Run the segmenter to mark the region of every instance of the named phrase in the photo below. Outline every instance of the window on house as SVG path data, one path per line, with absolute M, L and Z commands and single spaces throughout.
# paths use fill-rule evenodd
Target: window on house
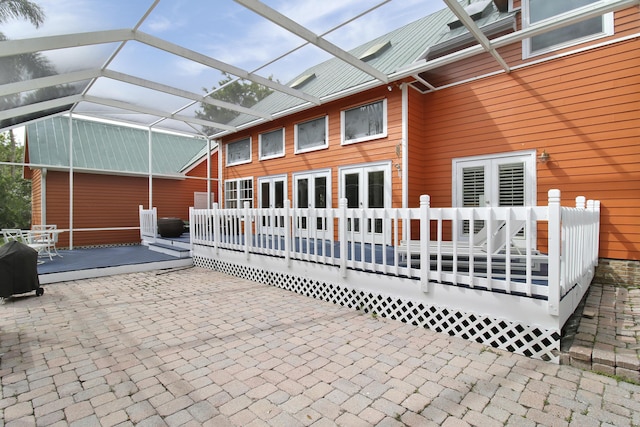
M 297 124 L 295 127 L 295 152 L 299 153 L 316 150 L 328 147 L 328 121 L 326 116 L 320 118 Z
M 225 180 L 225 208 L 231 209 L 244 207 L 244 202 L 247 200 L 252 208 L 253 204 L 253 178 L 240 178 L 242 179 Z
M 381 100 L 376 102 L 368 104 L 347 110 L 341 112 L 342 140 L 343 144 L 355 143 L 370 140 L 387 136 L 386 104 L 386 100 Z
M 284 156 L 284 129 L 280 129 L 265 133 L 259 135 L 259 156 L 260 160 L 264 160 Z
M 252 162 L 251 161 L 251 138 L 246 138 L 241 140 L 230 143 L 226 145 L 226 165 L 229 166 Z
M 524 41 L 525 57 L 532 56 L 551 51 L 589 40 L 613 34 L 613 13 L 609 13 L 602 16 L 592 18 L 533 37 Z M 598 0 L 523 0 L 523 25 L 527 26 L 553 19 L 557 16 L 598 2 Z

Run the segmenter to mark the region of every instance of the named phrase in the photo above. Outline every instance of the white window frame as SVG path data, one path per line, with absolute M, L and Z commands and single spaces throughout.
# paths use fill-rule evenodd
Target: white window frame
M 328 114 L 324 116 L 318 117 L 311 119 L 295 124 L 294 131 L 294 153 L 298 154 L 320 150 L 328 148 L 329 132 L 329 119 Z M 324 119 L 325 123 L 325 139 L 324 144 L 302 149 L 299 149 L 298 145 L 299 135 L 299 126 L 321 119 Z
M 245 177 L 241 178 L 229 179 L 224 181 L 224 208 L 230 209 L 235 209 L 244 208 L 244 201 L 249 201 L 251 206 L 253 206 L 254 190 L 253 181 L 253 177 Z M 242 187 L 242 183 L 250 183 L 251 185 L 250 189 L 251 193 L 251 198 L 242 197 L 242 191 L 247 189 Z M 235 197 L 233 199 L 229 198 L 229 191 L 227 187 L 228 184 L 232 183 L 236 183 L 235 193 Z M 236 203 L 236 208 L 229 208 L 229 202 L 232 201 Z
M 384 176 L 383 191 L 383 207 L 386 209 L 392 207 L 392 190 L 393 184 L 391 170 L 392 163 L 388 161 L 376 162 L 345 166 L 339 168 L 338 171 L 339 180 L 338 185 L 338 200 L 346 198 L 344 186 L 345 184 L 345 176 L 350 173 L 357 173 L 361 174 L 362 184 L 360 191 L 361 199 L 360 208 L 366 209 L 365 205 L 368 191 L 365 187 L 367 183 L 365 179 L 367 172 L 383 172 Z M 368 229 L 368 225 L 364 224 L 360 225 L 360 231 L 352 234 L 358 238 L 364 232 L 369 236 L 373 236 L 376 243 L 391 244 L 391 233 L 390 220 L 385 219 L 386 224 L 385 233 L 381 234 L 374 232 L 362 231 Z
M 251 136 L 246 138 L 243 138 L 226 144 L 225 149 L 225 154 L 226 166 L 234 166 L 244 164 L 251 163 L 252 159 L 252 140 Z M 240 160 L 234 162 L 230 162 L 229 155 L 229 147 L 235 144 L 243 143 L 248 140 L 249 149 L 248 158 L 244 158 Z
M 387 98 L 374 101 L 341 111 L 341 144 L 344 145 L 368 141 L 387 137 L 388 133 L 387 120 Z M 382 122 L 383 129 L 381 133 L 361 137 L 357 138 L 347 139 L 346 134 L 346 130 L 347 126 L 346 119 L 347 112 L 371 105 L 382 102 Z
M 259 160 L 265 160 L 284 157 L 285 155 L 285 128 L 275 129 L 265 132 L 259 134 Z M 282 133 L 281 150 L 279 153 L 268 155 L 263 155 L 263 135 L 274 133 L 279 131 Z
M 524 200 L 525 206 L 537 206 L 537 171 L 536 150 L 526 150 L 506 153 L 458 158 L 452 159 L 452 207 L 462 207 L 462 191 L 461 186 L 463 178 L 461 172 L 464 167 L 470 167 L 484 165 L 489 165 L 494 162 L 500 163 L 513 162 L 523 162 L 525 166 L 524 186 L 525 194 Z M 496 194 L 485 194 L 485 198 L 494 199 L 486 201 L 486 206 L 497 206 L 494 202 Z M 489 179 L 493 178 L 493 185 L 489 192 L 494 191 L 496 186 L 494 171 L 488 169 Z M 535 227 L 532 227 L 532 241 L 536 242 L 537 235 Z M 458 238 L 463 239 L 462 226 L 458 232 Z
M 602 15 L 603 25 L 603 31 L 583 37 L 552 45 L 543 49 L 532 52 L 531 38 L 524 39 L 522 47 L 523 51 L 523 59 L 526 59 L 562 49 L 589 41 L 600 39 L 614 34 L 614 14 L 612 12 Z M 530 7 L 529 0 L 522 0 L 522 26 L 524 30 L 533 24 L 530 23 Z M 535 23 L 537 24 L 556 20 L 566 14 L 571 14 L 583 8 L 589 8 L 590 4 L 581 8 L 574 9 L 559 15 L 553 16 Z
M 460 184 L 463 178 L 458 171 L 460 170 L 459 165 L 464 164 L 464 165 L 485 164 L 494 160 L 498 161 L 510 159 L 514 161 L 521 161 L 525 163 L 525 206 L 537 206 L 537 189 L 536 150 L 527 150 L 507 153 L 457 158 L 452 159 L 452 203 L 453 207 L 460 207 Z

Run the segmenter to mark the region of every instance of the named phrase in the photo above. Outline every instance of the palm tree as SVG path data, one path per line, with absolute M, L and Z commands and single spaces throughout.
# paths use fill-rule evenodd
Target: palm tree
M 0 63 L 0 70 L 4 77 L 0 79 L 0 84 L 15 81 L 16 77 L 26 73 L 31 75 L 40 76 L 47 73 L 51 67 L 43 56 L 36 54 L 21 55 L 5 58 Z M 13 19 L 23 19 L 28 21 L 37 28 L 44 22 L 45 14 L 40 5 L 28 0 L 0 0 L 0 24 Z M 9 187 L 15 190 L 18 186 L 23 190 L 21 193 L 27 194 L 24 181 L 15 176 L 17 168 L 11 167 L 9 181 L 2 188 Z M 8 133 L 9 145 L 9 162 L 16 162 L 18 153 L 14 134 L 11 129 Z M 19 103 L 19 97 L 0 97 L 0 109 L 3 110 Z M 22 217 L 28 221 L 28 205 L 17 203 L 11 203 L 11 205 L 17 205 Z M 0 41 L 6 40 L 5 35 L 0 31 Z
M 44 12 L 41 7 L 34 2 L 27 0 L 0 0 L 0 23 L 6 22 L 11 19 L 24 19 L 30 21 L 36 28 L 44 22 L 45 16 Z

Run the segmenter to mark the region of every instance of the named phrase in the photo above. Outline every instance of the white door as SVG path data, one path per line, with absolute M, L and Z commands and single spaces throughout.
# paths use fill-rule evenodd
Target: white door
M 287 193 L 287 181 L 286 176 L 276 176 L 272 177 L 258 178 L 259 194 L 259 207 L 265 209 L 272 208 L 284 208 L 284 203 Z M 259 224 L 262 232 L 280 234 L 282 234 L 284 225 L 285 218 L 280 215 L 275 216 L 263 216 Z
M 347 208 L 367 209 L 378 208 L 388 208 L 391 204 L 391 173 L 389 164 L 380 164 L 376 165 L 344 168 L 340 170 L 341 190 L 341 198 L 347 198 Z M 349 237 L 358 240 L 362 239 L 362 233 L 365 233 L 365 240 L 380 243 L 390 243 L 390 227 L 384 227 L 383 218 L 367 219 L 365 224 L 361 224 L 360 218 L 354 218 L 352 222 L 349 218 L 347 224 Z M 367 217 L 373 216 L 368 212 Z
M 331 207 L 331 199 L 330 192 L 331 188 L 330 177 L 330 171 L 315 172 L 303 173 L 294 175 L 294 208 L 309 209 L 309 216 L 302 215 L 297 218 L 296 226 L 303 235 L 307 235 L 318 238 L 324 238 L 329 230 L 328 229 L 326 217 L 320 214 L 320 210 Z
M 535 183 L 535 152 L 523 154 L 505 155 L 492 157 L 454 160 L 454 205 L 460 207 L 476 207 L 489 206 L 494 207 L 517 206 L 535 206 L 536 202 Z M 468 236 L 469 230 L 469 221 L 464 221 L 459 231 L 459 237 Z M 484 227 L 483 222 L 477 221 L 474 225 L 475 234 Z

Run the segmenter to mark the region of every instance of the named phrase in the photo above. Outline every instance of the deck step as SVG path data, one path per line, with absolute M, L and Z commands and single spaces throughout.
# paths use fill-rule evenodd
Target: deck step
M 191 256 L 189 248 L 185 248 L 181 246 L 177 245 L 170 245 L 162 243 L 157 242 L 155 243 L 149 243 L 148 248 L 150 250 L 179 258 L 190 258 Z

